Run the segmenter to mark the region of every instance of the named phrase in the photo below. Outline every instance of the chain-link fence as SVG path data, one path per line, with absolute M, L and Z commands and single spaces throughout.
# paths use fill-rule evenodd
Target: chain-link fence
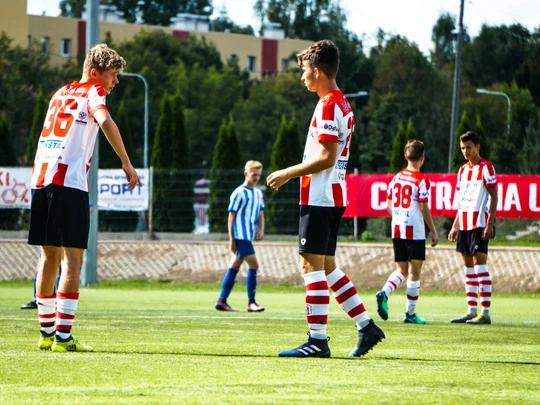
M 153 169 L 149 172 L 151 177 L 149 184 L 145 184 L 144 191 L 149 193 L 149 211 L 114 211 L 99 209 L 98 218 L 98 232 L 163 232 L 204 234 L 226 232 L 227 212 L 230 193 L 244 181 L 242 170 L 225 171 L 218 184 L 211 184 L 209 170 L 188 170 Z M 298 233 L 299 197 L 299 179 L 293 179 L 277 192 L 265 187 L 266 172 L 256 187 L 260 189 L 265 197 L 265 234 L 294 235 Z M 29 209 L 0 209 L 0 230 L 17 231 L 24 231 L 28 229 Z M 355 229 L 355 220 L 347 218 L 342 220 L 341 236 L 353 236 Z M 363 230 L 365 220 L 356 220 L 357 229 Z M 213 216 L 208 215 L 213 206 L 214 211 Z

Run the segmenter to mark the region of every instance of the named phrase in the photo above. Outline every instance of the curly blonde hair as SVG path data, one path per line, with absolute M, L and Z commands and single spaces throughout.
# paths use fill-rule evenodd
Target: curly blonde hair
M 83 71 L 85 75 L 89 75 L 91 70 L 94 68 L 100 73 L 110 69 L 122 71 L 127 62 L 114 50 L 110 48 L 105 44 L 98 44 L 90 49 L 85 59 L 84 64 Z

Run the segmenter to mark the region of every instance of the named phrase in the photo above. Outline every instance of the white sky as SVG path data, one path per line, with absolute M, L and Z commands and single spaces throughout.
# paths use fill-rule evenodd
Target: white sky
M 431 47 L 431 34 L 433 26 L 442 12 L 449 12 L 459 18 L 460 0 L 340 0 L 341 7 L 346 10 L 348 19 L 347 28 L 355 33 L 364 40 L 364 45 L 370 47 L 376 44 L 375 36 L 378 28 L 382 28 L 385 32 L 401 35 L 416 43 L 423 52 L 427 54 Z M 540 26 L 540 0 L 465 0 L 464 23 L 473 37 L 479 33 L 482 24 L 495 25 L 520 23 L 531 31 Z M 253 16 L 253 6 L 256 0 L 213 0 L 216 17 L 224 4 L 229 16 L 236 24 L 243 25 L 251 24 L 257 31 L 259 25 Z M 59 13 L 58 0 L 27 0 L 29 14 L 43 14 L 56 17 Z

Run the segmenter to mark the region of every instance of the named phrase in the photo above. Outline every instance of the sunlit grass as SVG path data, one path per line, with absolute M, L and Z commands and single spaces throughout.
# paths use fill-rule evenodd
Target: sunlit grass
M 19 306 L 29 300 L 31 284 L 0 283 L 0 331 L 4 338 L 0 344 L 0 402 L 8 404 L 147 404 L 336 404 L 369 403 L 406 404 L 433 403 L 460 404 L 539 403 L 540 329 L 540 301 L 535 294 L 493 296 L 492 326 L 450 325 L 449 319 L 464 312 L 463 294 L 430 292 L 422 295 L 418 305 L 418 314 L 428 319 L 427 325 L 406 325 L 401 322 L 406 299 L 399 290 L 390 298 L 390 321 L 383 322 L 376 316 L 374 291 L 362 291 L 361 295 L 370 313 L 386 333 L 387 339 L 362 359 L 348 359 L 347 354 L 355 344 L 356 334 L 353 324 L 335 303 L 331 304 L 328 330 L 332 355 L 331 359 L 285 359 L 276 357 L 279 351 L 291 348 L 305 341 L 304 295 L 301 288 L 260 286 L 258 301 L 268 309 L 262 313 L 247 313 L 244 285 L 237 285 L 229 301 L 240 312 L 220 314 L 213 307 L 220 286 L 133 282 L 83 289 L 73 333 L 82 341 L 95 347 L 95 352 L 60 354 L 40 351 L 36 348 L 38 327 L 36 311 L 20 311 Z

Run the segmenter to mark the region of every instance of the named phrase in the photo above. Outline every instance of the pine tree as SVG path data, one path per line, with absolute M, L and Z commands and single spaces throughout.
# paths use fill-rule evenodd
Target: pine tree
M 480 155 L 484 158 L 488 160 L 489 160 L 489 145 L 485 136 L 485 132 L 482 124 L 480 115 L 478 113 L 476 117 L 475 132 L 479 135 L 481 148 L 480 151 Z
M 44 123 L 45 117 L 47 110 L 47 102 L 44 96 L 43 90 L 40 86 L 38 93 L 36 104 L 35 111 L 32 122 L 32 126 L 30 132 L 27 142 L 27 146 L 25 156 L 25 166 L 33 166 L 34 161 L 37 149 L 38 141 L 41 134 Z
M 454 146 L 452 158 L 452 172 L 457 173 L 459 169 L 462 165 L 464 163 L 464 159 L 461 151 L 460 144 L 460 136 L 465 133 L 473 130 L 467 115 L 466 110 L 462 115 L 456 134 L 455 144 Z
M 10 167 L 17 166 L 17 161 L 14 150 L 8 123 L 6 117 L 2 116 L 0 120 L 0 166 Z M 19 217 L 19 209 L 0 209 L 0 229 L 9 230 L 16 230 Z
M 412 119 L 409 118 L 407 125 L 407 127 L 405 133 L 405 140 L 406 138 L 405 144 L 402 146 L 405 147 L 408 142 L 408 141 L 417 139 L 418 137 L 416 129 L 413 124 Z
M 14 150 L 8 123 L 7 118 L 3 115 L 0 120 L 0 166 L 8 167 L 12 167 L 17 166 L 17 161 Z
M 170 215 L 171 207 L 177 202 L 168 197 L 171 188 L 170 181 L 170 168 L 173 163 L 173 151 L 171 147 L 172 121 L 171 123 L 172 111 L 170 101 L 170 97 L 165 90 L 160 105 L 160 114 L 154 139 L 154 145 L 151 159 L 153 170 L 153 184 L 152 225 L 154 231 L 162 232 L 171 231 L 170 226 Z
M 191 155 L 190 146 L 186 135 L 183 102 L 179 89 L 172 98 L 171 106 L 172 114 L 172 133 L 171 146 L 173 158 L 171 163 L 170 184 L 169 198 L 177 202 L 171 207 L 170 214 L 171 225 L 176 232 L 192 232 L 194 227 L 195 215 L 193 204 L 194 202 L 194 194 L 193 189 L 194 185 L 191 170 Z
M 217 142 L 215 146 L 210 175 L 208 218 L 211 232 L 227 233 L 227 211 L 230 194 L 242 179 L 242 175 L 240 158 L 240 154 L 234 121 L 230 117 L 228 125 L 224 120 L 219 130 Z
M 112 232 L 130 232 L 136 229 L 139 216 L 137 212 L 125 211 L 100 211 L 98 218 L 100 230 Z M 99 150 L 99 167 L 102 169 L 117 169 L 121 167 L 121 162 L 118 156 L 100 129 Z M 118 109 L 114 116 L 128 156 L 133 156 L 134 149 L 129 125 L 129 121 L 123 98 Z
M 299 179 L 291 179 L 286 186 L 277 191 L 269 189 L 268 191 L 265 215 L 268 233 L 296 234 L 298 230 L 298 221 Z M 291 166 L 299 162 L 302 154 L 300 147 L 298 125 L 296 119 L 293 117 L 288 125 L 285 116 L 283 116 L 278 131 L 272 154 L 270 168 L 269 172 L 271 172 Z
M 389 169 L 389 173 L 396 173 L 404 167 L 405 167 L 407 162 L 404 157 L 404 148 L 406 144 L 406 131 L 404 127 L 403 122 L 400 122 L 394 141 L 390 160 Z

